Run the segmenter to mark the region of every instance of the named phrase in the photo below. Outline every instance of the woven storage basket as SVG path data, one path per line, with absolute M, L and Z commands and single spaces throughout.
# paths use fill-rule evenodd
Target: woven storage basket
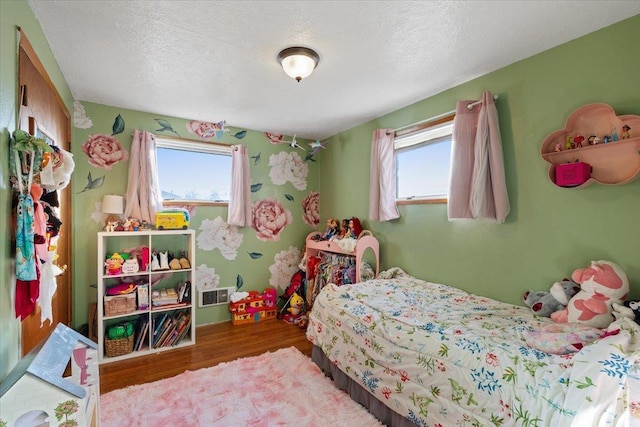
M 111 296 L 104 296 L 104 310 L 105 316 L 113 316 L 125 314 L 132 312 L 136 310 L 136 292 L 128 294 Z
M 133 350 L 134 337 L 132 335 L 127 338 L 117 339 L 111 340 L 105 337 L 105 352 L 107 357 L 113 357 L 127 354 L 132 352 Z

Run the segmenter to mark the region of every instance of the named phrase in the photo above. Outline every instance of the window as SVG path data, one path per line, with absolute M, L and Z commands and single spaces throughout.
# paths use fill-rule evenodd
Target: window
M 163 137 L 156 137 L 156 145 L 159 179 L 163 202 L 181 202 L 185 201 L 206 203 L 223 202 L 229 202 L 231 183 L 231 146 L 195 141 Z
M 448 115 L 447 117 L 422 125 L 420 129 L 413 131 L 409 130 L 403 135 L 395 137 L 397 185 L 396 198 L 400 201 L 429 200 L 446 201 L 448 192 L 453 125 L 453 115 Z

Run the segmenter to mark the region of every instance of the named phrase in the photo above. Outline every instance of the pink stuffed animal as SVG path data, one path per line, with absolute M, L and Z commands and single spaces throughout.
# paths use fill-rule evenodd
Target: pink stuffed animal
M 623 269 L 615 263 L 601 260 L 591 262 L 591 266 L 585 269 L 576 269 L 572 275 L 572 279 L 581 286 L 581 290 L 570 300 L 568 305 L 565 309 L 552 314 L 551 319 L 558 323 L 574 322 L 598 328 L 606 328 L 614 320 L 612 303 L 622 304 L 626 298 L 629 290 L 629 279 Z

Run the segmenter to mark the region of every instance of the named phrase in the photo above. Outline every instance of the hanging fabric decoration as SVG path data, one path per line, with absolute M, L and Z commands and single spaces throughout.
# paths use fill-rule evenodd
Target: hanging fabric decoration
M 43 153 L 53 151 L 43 139 L 36 138 L 21 130 L 16 130 L 13 135 L 11 151 L 13 160 L 15 183 L 18 193 L 18 197 L 16 209 L 16 246 L 15 254 L 16 282 L 15 305 L 16 316 L 23 320 L 35 310 L 35 305 L 39 295 L 39 272 L 34 239 L 34 224 L 35 218 L 34 203 L 30 191 L 34 175 L 40 173 Z

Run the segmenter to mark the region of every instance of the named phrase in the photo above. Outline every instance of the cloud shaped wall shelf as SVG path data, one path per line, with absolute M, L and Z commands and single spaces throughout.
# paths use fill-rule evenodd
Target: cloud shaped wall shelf
M 599 103 L 585 105 L 575 110 L 568 118 L 564 129 L 555 131 L 545 138 L 541 148 L 541 156 L 550 164 L 549 177 L 556 184 L 556 167 L 562 163 L 583 162 L 591 165 L 591 176 L 585 183 L 572 188 L 584 188 L 595 182 L 606 185 L 620 185 L 629 183 L 638 178 L 640 174 L 640 115 L 627 115 L 617 116 L 613 108 L 607 104 Z M 626 125 L 629 129 L 622 129 Z

